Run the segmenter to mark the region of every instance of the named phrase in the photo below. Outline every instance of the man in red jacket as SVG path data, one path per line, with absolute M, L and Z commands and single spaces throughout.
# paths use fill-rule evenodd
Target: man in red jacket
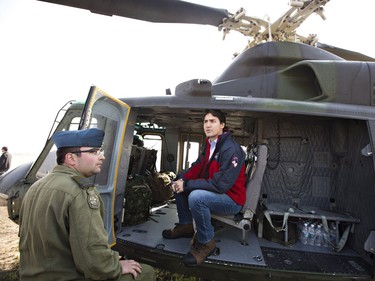
M 179 175 L 173 186 L 177 207 L 179 222 L 173 229 L 164 230 L 162 234 L 165 239 L 174 239 L 182 237 L 194 237 L 191 244 L 191 248 L 184 258 L 184 264 L 187 266 L 195 266 L 203 263 L 205 259 L 215 251 L 216 245 L 214 239 L 214 229 L 211 223 L 211 212 L 220 215 L 230 215 L 237 214 L 241 209 L 246 199 L 245 183 L 246 179 L 245 172 L 245 153 L 239 144 L 233 140 L 231 133 L 227 132 L 226 127 L 226 121 L 224 113 L 218 110 L 208 110 L 204 117 L 204 122 L 203 126 L 207 139 L 198 158 L 186 172 Z M 196 229 L 196 234 L 194 235 L 193 219 L 195 221 Z

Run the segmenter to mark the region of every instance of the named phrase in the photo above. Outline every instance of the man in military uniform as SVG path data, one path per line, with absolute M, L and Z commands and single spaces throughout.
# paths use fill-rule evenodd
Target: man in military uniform
M 104 154 L 101 148 L 105 132 L 99 129 L 89 129 L 77 131 L 63 131 L 55 133 L 52 138 L 57 148 L 57 163 L 52 172 L 32 185 L 26 194 L 22 203 L 20 214 L 20 240 L 19 244 L 20 256 L 20 279 L 25 281 L 70 280 L 155 280 L 155 273 L 153 267 L 130 260 L 120 260 L 118 253 L 112 250 L 107 243 L 108 237 L 103 224 L 103 205 L 98 191 L 87 178 L 99 173 L 104 159 Z

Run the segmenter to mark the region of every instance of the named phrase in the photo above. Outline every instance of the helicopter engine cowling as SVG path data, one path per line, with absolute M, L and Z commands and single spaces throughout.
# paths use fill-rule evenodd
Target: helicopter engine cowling
M 285 42 L 267 42 L 247 50 L 238 56 L 228 68 L 213 82 L 212 95 L 270 98 L 304 101 L 315 101 L 334 102 L 363 105 L 372 105 L 371 96 L 372 82 L 375 78 L 373 70 L 375 62 L 347 61 L 333 54 L 315 47 L 299 43 Z

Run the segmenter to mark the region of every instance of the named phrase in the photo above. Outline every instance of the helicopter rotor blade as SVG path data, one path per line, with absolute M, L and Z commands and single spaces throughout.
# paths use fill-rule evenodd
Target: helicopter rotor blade
M 375 58 L 370 57 L 358 52 L 348 50 L 340 48 L 330 45 L 318 42 L 317 45 L 318 48 L 325 50 L 338 56 L 346 60 L 353 61 L 366 61 L 375 62 Z
M 177 0 L 38 0 L 40 1 L 64 5 L 88 10 L 95 13 L 111 16 L 114 15 L 145 21 L 163 23 L 183 23 L 209 25 L 218 27 L 222 22 L 225 17 L 228 17 L 228 11 L 224 9 L 215 8 Z

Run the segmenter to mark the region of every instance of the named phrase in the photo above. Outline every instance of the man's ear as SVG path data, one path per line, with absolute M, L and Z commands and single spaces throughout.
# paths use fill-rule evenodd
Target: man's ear
M 65 161 L 64 161 L 67 165 L 72 166 L 74 166 L 76 162 L 76 157 L 78 156 L 72 153 L 67 153 L 65 156 Z

